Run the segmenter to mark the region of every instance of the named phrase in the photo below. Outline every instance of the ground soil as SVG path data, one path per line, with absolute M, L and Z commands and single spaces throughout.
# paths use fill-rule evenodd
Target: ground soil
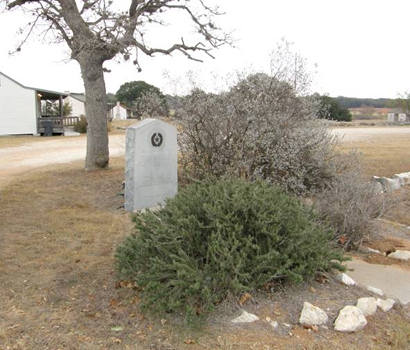
M 160 318 L 140 313 L 138 291 L 125 281 L 118 281 L 115 272 L 115 247 L 134 229 L 130 217 L 122 208 L 123 200 L 121 196 L 124 166 L 122 158 L 113 159 L 109 171 L 83 172 L 83 161 L 64 164 L 18 166 L 7 173 L 7 162 L 0 156 L 0 222 L 0 349 L 246 349 L 404 349 L 410 347 L 410 308 L 398 306 L 388 314 L 378 311 L 376 315 L 368 318 L 369 324 L 364 330 L 354 334 L 342 334 L 332 331 L 332 323 L 338 310 L 345 304 L 354 304 L 357 297 L 371 294 L 361 289 L 343 286 L 330 276 L 296 288 L 286 289 L 277 288 L 270 293 L 255 296 L 241 307 L 260 316 L 260 320 L 251 325 L 231 325 L 230 320 L 241 312 L 237 300 L 231 300 L 218 307 L 200 330 L 185 327 L 183 320 L 175 316 Z M 316 332 L 297 325 L 298 314 L 305 300 L 327 310 L 330 318 L 327 327 Z M 266 321 L 266 316 L 279 322 L 279 330 L 275 332 Z M 59 152 L 69 152 L 70 146 L 66 144 Z M 32 153 L 26 149 L 25 158 L 32 159 Z M 400 223 L 408 220 L 403 211 Z M 387 220 L 398 220 L 394 213 Z

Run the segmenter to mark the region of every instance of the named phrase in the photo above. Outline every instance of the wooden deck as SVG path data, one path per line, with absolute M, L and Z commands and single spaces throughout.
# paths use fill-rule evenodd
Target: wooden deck
M 52 132 L 57 134 L 60 133 L 64 133 L 64 127 L 66 127 L 73 126 L 77 124 L 79 120 L 79 117 L 63 117 L 63 118 L 51 116 L 43 116 L 39 118 L 38 119 L 38 133 L 42 134 L 45 133 L 45 125 L 49 122 L 53 123 L 52 124 Z

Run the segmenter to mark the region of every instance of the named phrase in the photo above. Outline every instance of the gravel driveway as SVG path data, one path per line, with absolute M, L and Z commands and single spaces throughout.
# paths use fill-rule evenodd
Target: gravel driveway
M 73 161 L 85 159 L 86 141 L 86 136 L 78 137 L 54 137 L 48 141 L 34 142 L 15 147 L 0 148 L 0 185 L 4 185 L 5 182 L 10 180 L 15 175 L 49 165 L 55 164 L 68 163 Z M 335 128 L 331 130 L 332 134 L 339 136 L 343 142 L 358 141 L 374 137 L 387 136 L 408 135 L 410 138 L 410 127 L 349 127 L 345 128 Z M 116 157 L 125 154 L 125 135 L 110 135 L 110 156 Z
M 49 165 L 67 163 L 74 161 L 85 159 L 86 149 L 86 136 L 80 136 L 78 137 L 54 137 L 48 141 L 36 142 L 28 143 L 21 146 L 14 147 L 0 148 L 0 186 L 9 181 L 16 175 L 42 167 Z M 109 142 L 110 156 L 116 157 L 125 154 L 125 135 L 110 135 Z

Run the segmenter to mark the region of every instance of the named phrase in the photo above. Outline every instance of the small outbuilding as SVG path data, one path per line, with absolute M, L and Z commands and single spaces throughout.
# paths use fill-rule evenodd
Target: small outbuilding
M 387 121 L 393 123 L 409 123 L 410 121 L 410 115 L 409 115 L 405 113 L 396 113 L 392 112 L 394 113 L 388 113 L 387 117 Z
M 109 109 L 107 115 L 108 120 L 124 120 L 134 118 L 136 118 L 136 113 L 132 110 L 119 102 L 117 102 L 116 105 Z

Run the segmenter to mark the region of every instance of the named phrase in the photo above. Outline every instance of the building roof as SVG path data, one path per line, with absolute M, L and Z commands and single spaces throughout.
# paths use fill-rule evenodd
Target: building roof
M 85 95 L 84 93 L 71 93 L 68 95 L 75 99 L 81 102 L 85 103 L 86 100 Z
M 33 90 L 40 94 L 47 99 L 50 99 L 59 98 L 59 96 L 66 97 L 69 95 L 66 93 L 51 90 L 38 88 L 25 86 L 2 72 L 0 72 L 0 74 L 12 81 L 23 88 Z

